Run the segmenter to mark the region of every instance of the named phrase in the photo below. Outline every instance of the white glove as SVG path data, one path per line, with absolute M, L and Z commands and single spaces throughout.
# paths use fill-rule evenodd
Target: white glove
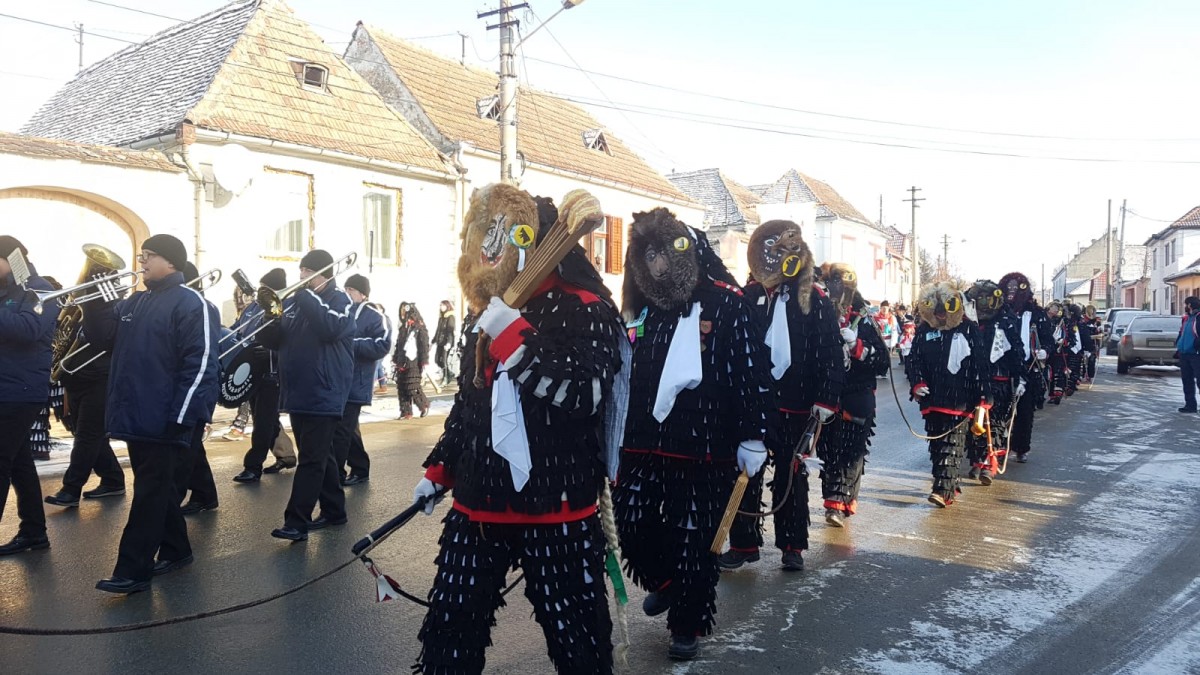
M 1024 380 L 1020 379 L 1015 389 L 1015 396 L 1018 397 L 1022 396 L 1026 390 L 1026 385 Z
M 857 328 L 844 327 L 840 329 L 841 336 L 844 342 L 848 344 L 855 344 L 858 339 L 858 332 Z
M 828 409 L 817 405 L 813 405 L 810 411 L 812 415 L 817 416 L 822 423 L 826 423 L 834 415 L 834 411 Z
M 1038 349 L 1035 355 L 1038 361 L 1045 361 L 1047 358 L 1047 352 L 1043 349 Z
M 747 473 L 751 477 L 756 476 L 761 470 L 767 458 L 767 452 L 764 443 L 760 440 L 748 440 L 741 443 L 737 451 L 737 464 L 739 468 Z
M 488 307 L 479 315 L 478 325 L 484 333 L 493 338 L 502 334 L 504 330 L 520 318 L 520 311 L 508 306 L 498 297 L 493 296 L 489 302 Z
M 434 483 L 427 478 L 423 478 L 416 486 L 414 490 L 414 503 L 423 497 L 428 497 L 424 507 L 424 511 L 425 515 L 432 515 L 434 509 L 437 503 L 441 501 L 444 497 L 440 496 L 433 498 L 436 493 L 444 488 L 441 485 Z
M 926 396 L 930 394 L 930 388 L 926 385 L 920 385 L 913 390 L 913 395 L 919 398 Z
M 864 346 L 857 360 L 864 361 L 873 354 L 873 347 L 868 346 Z

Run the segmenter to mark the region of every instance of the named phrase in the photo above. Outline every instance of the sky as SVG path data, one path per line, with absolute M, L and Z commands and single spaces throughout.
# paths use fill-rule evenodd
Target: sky
M 790 167 L 829 183 L 870 219 L 878 218 L 909 231 L 908 187 L 921 187 L 917 226 L 921 246 L 940 256 L 942 236 L 950 237 L 949 260 L 970 280 L 1021 269 L 1037 282 L 1089 242 L 1103 235 L 1113 199 L 1113 227 L 1119 227 L 1121 200 L 1127 200 L 1126 242 L 1139 243 L 1200 203 L 1200 133 L 1195 82 L 1200 82 L 1200 3 L 1188 1 L 1025 0 L 985 3 L 939 0 L 831 2 L 755 0 L 737 3 L 702 0 L 589 0 L 555 18 L 523 46 L 518 70 L 523 84 L 581 101 L 608 128 L 663 173 L 716 167 L 741 184 L 770 183 Z M 439 52 L 485 67 L 497 68 L 498 37 L 475 12 L 495 8 L 497 1 L 290 0 L 289 6 L 340 53 L 359 19 Z M 73 32 L 0 16 L 0 130 L 15 131 L 78 69 L 78 49 Z M 88 0 L 47 0 L 37 3 L 0 2 L 0 13 L 62 26 L 83 23 L 85 66 L 174 22 Z M 225 3 L 207 0 L 112 0 L 114 4 L 182 19 L 194 18 Z M 556 11 L 559 0 L 529 0 L 533 12 L 519 12 L 526 33 Z

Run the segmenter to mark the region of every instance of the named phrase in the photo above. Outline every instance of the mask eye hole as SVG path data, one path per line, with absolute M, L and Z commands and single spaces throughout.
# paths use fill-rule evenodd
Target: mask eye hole
M 957 297 L 951 297 L 944 302 L 945 309 L 949 312 L 954 312 L 958 311 L 959 307 L 959 302 Z
M 993 296 L 998 298 L 1003 296 L 1003 292 L 1001 290 L 997 289 L 993 292 Z
M 927 308 L 932 308 L 934 304 L 932 300 L 922 300 L 922 305 Z
M 848 271 L 844 273 L 842 278 L 843 282 L 854 282 L 856 279 L 855 273 Z
M 1028 289 L 1028 285 L 1024 283 L 1021 283 L 1019 286 L 1020 290 L 1026 290 Z
M 687 237 L 679 237 L 673 241 L 673 247 L 676 251 L 683 252 L 687 251 L 690 247 L 691 243 Z
M 765 239 L 764 244 L 769 247 L 773 247 L 778 241 L 778 237 L 774 236 Z

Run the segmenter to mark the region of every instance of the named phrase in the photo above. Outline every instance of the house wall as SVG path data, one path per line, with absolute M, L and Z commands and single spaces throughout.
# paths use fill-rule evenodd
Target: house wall
M 1176 229 L 1168 228 L 1152 237 L 1147 244 L 1150 250 L 1149 291 L 1151 302 L 1151 311 L 1162 315 L 1179 314 L 1182 306 L 1182 301 L 1187 295 L 1180 295 L 1179 286 L 1168 285 L 1164 279 L 1188 267 L 1200 257 L 1200 230 Z M 1186 278 L 1175 282 L 1185 285 Z M 1168 246 L 1172 254 L 1167 258 Z

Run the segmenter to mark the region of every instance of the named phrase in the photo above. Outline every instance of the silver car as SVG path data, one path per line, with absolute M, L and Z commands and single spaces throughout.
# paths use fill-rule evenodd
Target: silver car
M 1118 373 L 1125 374 L 1132 367 L 1148 365 L 1160 365 L 1179 366 L 1176 355 L 1176 342 L 1182 321 L 1182 316 L 1167 316 L 1149 315 L 1134 317 L 1120 339 L 1117 368 Z
M 1134 310 L 1123 308 L 1111 310 L 1109 319 L 1105 325 L 1105 338 L 1106 342 L 1105 353 L 1110 356 L 1118 355 L 1120 340 L 1130 322 L 1138 316 L 1150 315 L 1150 311 L 1142 310 Z

